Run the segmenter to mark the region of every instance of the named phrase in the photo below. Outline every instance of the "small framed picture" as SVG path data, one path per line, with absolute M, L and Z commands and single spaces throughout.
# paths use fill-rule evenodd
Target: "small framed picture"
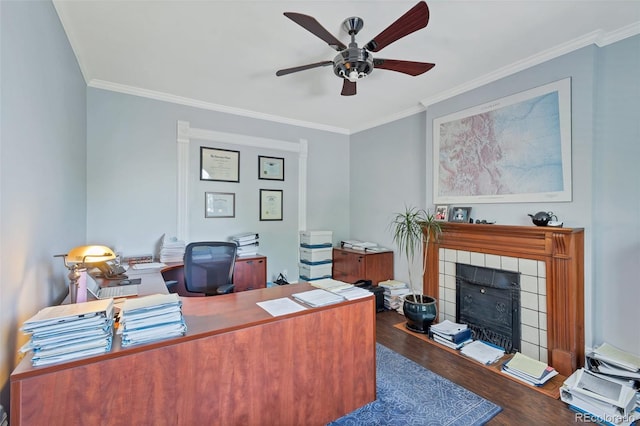
M 260 189 L 260 221 L 283 221 L 283 190 L 264 189 Z
M 449 212 L 449 206 L 447 205 L 437 205 L 435 209 L 435 212 L 434 216 L 436 221 L 446 221 L 448 220 Z
M 450 218 L 449 221 L 454 222 L 464 223 L 468 222 L 470 217 L 471 207 L 456 207 L 451 208 Z
M 285 159 L 283 158 L 276 157 L 258 156 L 258 168 L 259 166 L 258 175 L 258 179 L 269 180 L 275 180 L 284 181 L 284 163 Z
M 232 182 L 239 182 L 240 156 L 240 151 L 201 147 L 200 158 L 200 180 Z
M 235 193 L 213 192 L 205 192 L 205 218 L 231 218 L 235 217 Z

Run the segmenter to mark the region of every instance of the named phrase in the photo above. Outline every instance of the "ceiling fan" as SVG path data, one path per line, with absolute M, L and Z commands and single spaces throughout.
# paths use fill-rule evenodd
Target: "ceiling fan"
M 358 47 L 355 37 L 363 27 L 364 23 L 360 17 L 348 17 L 343 23 L 343 27 L 351 37 L 348 47 L 330 33 L 314 17 L 294 12 L 285 12 L 284 15 L 324 41 L 332 48 L 339 52 L 335 59 L 280 70 L 276 72 L 277 77 L 314 68 L 332 65 L 335 75 L 343 79 L 342 96 L 356 95 L 356 82 L 370 74 L 374 68 L 383 69 L 404 73 L 413 76 L 417 76 L 433 68 L 436 64 L 392 59 L 373 58 L 371 52 L 378 52 L 393 42 L 426 26 L 429 19 L 429 12 L 426 2 L 421 1 L 376 36 L 363 47 Z

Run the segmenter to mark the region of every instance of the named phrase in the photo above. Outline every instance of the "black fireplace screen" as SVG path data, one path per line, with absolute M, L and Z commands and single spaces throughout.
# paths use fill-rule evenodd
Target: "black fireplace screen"
M 503 347 L 508 353 L 520 351 L 521 347 L 520 318 L 520 274 L 516 272 L 506 271 L 490 268 L 461 264 L 456 264 L 456 322 L 468 324 L 472 331 L 474 339 L 480 339 Z

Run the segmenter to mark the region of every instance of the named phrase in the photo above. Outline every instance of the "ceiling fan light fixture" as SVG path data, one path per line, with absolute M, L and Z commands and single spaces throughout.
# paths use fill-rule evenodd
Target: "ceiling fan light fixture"
M 373 70 L 374 67 L 372 55 L 364 49 L 351 46 L 347 49 L 339 53 L 334 59 L 334 73 L 339 77 L 347 79 L 354 82 L 369 75 Z

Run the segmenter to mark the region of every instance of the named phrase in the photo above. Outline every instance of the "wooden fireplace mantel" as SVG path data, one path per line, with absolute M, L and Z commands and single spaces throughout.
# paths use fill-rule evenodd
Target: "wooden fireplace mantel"
M 567 376 L 584 364 L 584 230 L 580 228 L 565 228 L 526 226 L 490 225 L 443 222 L 442 232 L 437 241 L 431 239 L 428 249 L 428 263 L 423 282 L 424 293 L 439 299 L 439 248 L 476 252 L 544 261 L 546 265 L 547 320 L 547 341 L 549 365 L 553 366 L 561 374 Z

